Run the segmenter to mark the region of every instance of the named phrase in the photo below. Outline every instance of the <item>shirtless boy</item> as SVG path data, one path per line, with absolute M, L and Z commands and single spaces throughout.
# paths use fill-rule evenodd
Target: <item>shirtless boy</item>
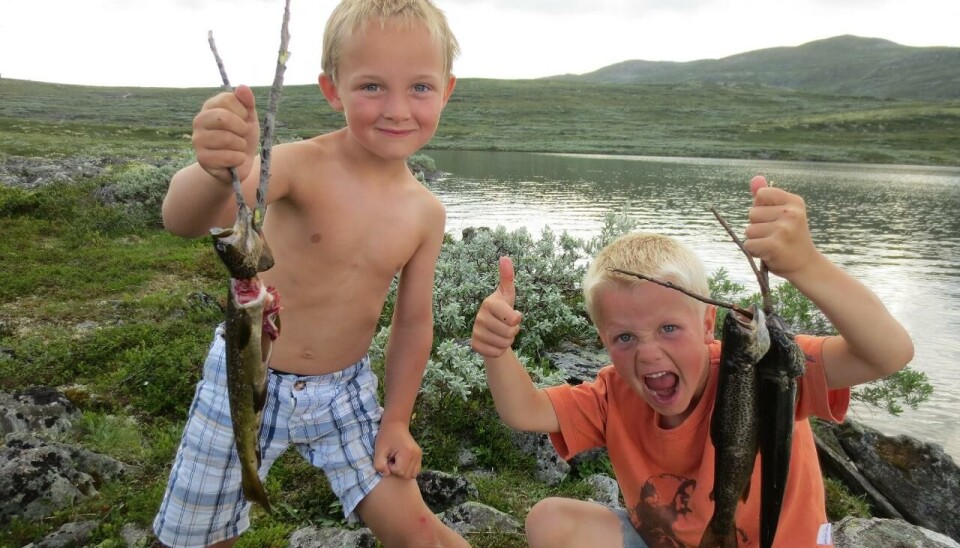
M 282 300 L 282 334 L 274 343 L 262 436 L 262 477 L 290 444 L 327 475 L 347 517 L 359 516 L 385 545 L 467 546 L 463 539 L 441 523 L 425 504 L 414 479 L 421 469 L 421 449 L 409 433 L 409 421 L 432 342 L 432 295 L 435 265 L 444 235 L 445 211 L 439 200 L 411 175 L 405 160 L 432 139 L 456 81 L 450 70 L 459 48 L 442 12 L 428 0 L 343 0 L 331 14 L 324 35 L 320 89 L 330 105 L 345 116 L 345 127 L 307 140 L 274 146 L 264 231 L 276 264 L 260 278 L 278 290 Z M 222 338 L 218 331 L 207 358 L 169 484 L 153 526 L 161 543 L 178 546 L 231 545 L 249 525 L 249 504 L 242 497 L 226 393 Z M 174 175 L 163 205 L 164 224 L 171 233 L 192 238 L 208 235 L 211 227 L 232 226 L 237 211 L 228 168 L 236 168 L 248 203 L 253 203 L 259 175 L 259 125 L 252 90 L 242 85 L 233 93 L 221 93 L 208 100 L 194 120 L 192 141 L 198 161 Z M 366 357 L 392 280 L 399 274 L 399 285 L 386 354 L 384 407 L 377 400 L 377 382 Z

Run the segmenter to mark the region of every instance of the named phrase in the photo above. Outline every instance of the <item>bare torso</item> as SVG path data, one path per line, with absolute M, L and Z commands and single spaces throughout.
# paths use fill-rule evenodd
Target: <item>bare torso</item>
M 263 281 L 279 290 L 281 308 L 281 332 L 274 344 L 270 367 L 298 374 L 322 374 L 340 370 L 356 362 L 368 351 L 392 280 L 424 246 L 424 241 L 443 232 L 443 210 L 438 200 L 406 171 L 393 170 L 392 176 L 376 180 L 376 169 L 365 175 L 354 172 L 329 149 L 337 147 L 336 140 L 330 135 L 274 148 L 273 172 L 287 194 L 268 206 L 263 230 L 275 258 L 275 267 L 262 274 Z

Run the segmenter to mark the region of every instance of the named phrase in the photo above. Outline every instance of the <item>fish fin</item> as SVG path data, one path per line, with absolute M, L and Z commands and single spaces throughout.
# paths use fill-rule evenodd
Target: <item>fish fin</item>
M 265 407 L 267 396 L 267 387 L 266 378 L 264 381 L 252 387 L 253 392 L 252 397 L 253 405 L 253 409 L 257 416 L 259 422 L 261 413 Z
M 716 532 L 708 525 L 700 542 L 699 548 L 738 548 L 737 534 L 735 526 L 728 534 L 721 535 Z
M 244 496 L 248 501 L 258 503 L 268 513 L 272 513 L 272 508 L 270 504 L 264 487 L 259 477 L 255 475 L 251 478 L 243 477 L 242 488 Z

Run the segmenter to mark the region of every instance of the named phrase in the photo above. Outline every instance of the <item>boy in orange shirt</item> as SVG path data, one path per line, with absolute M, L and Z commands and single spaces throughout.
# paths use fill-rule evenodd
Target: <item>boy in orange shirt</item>
M 344 114 L 345 127 L 322 135 L 273 147 L 264 231 L 276 264 L 259 277 L 282 295 L 282 334 L 274 343 L 260 440 L 263 459 L 259 473 L 264 478 L 273 462 L 292 444 L 312 465 L 324 471 L 348 518 L 359 515 L 385 546 L 468 546 L 464 539 L 442 523 L 423 501 L 416 480 L 423 452 L 409 432 L 412 411 L 433 340 L 432 298 L 435 266 L 444 236 L 445 212 L 442 203 L 412 175 L 405 161 L 432 138 L 456 81 L 450 69 L 459 48 L 442 12 L 428 0 L 342 0 L 333 10 L 324 33 L 320 90 L 333 109 Z M 249 525 L 250 504 L 243 499 L 227 398 L 222 331 L 217 330 L 153 529 L 162 543 L 171 546 L 232 545 Z M 259 127 L 252 90 L 244 85 L 232 93 L 221 93 L 208 100 L 194 119 L 193 141 L 197 162 L 174 175 L 163 205 L 163 220 L 168 231 L 187 238 L 208 235 L 211 227 L 233 226 L 237 210 L 228 168 L 235 168 L 248 204 L 254 202 L 259 170 Z M 368 353 L 391 283 L 400 275 L 385 362 L 385 403 L 381 408 Z
M 525 520 L 530 546 L 587 546 L 668 547 L 698 546 L 713 512 L 714 449 L 708 434 L 717 386 L 720 343 L 713 338 L 716 309 L 670 288 L 611 272 L 612 267 L 667 280 L 700 295 L 709 295 L 705 268 L 689 249 L 667 236 L 629 233 L 601 250 L 586 273 L 583 288 L 587 309 L 614 364 L 601 369 L 594 382 L 536 389 L 510 347 L 520 328 L 521 313 L 513 308 L 515 295 L 513 266 L 508 257 L 500 258 L 500 285 L 482 304 L 475 322 L 471 346 L 484 357 L 489 385 L 500 417 L 513 429 L 548 433 L 560 456 L 566 459 L 589 448 L 606 447 L 626 504 L 626 510 L 613 510 L 595 503 L 563 498 L 547 498 L 534 505 Z M 870 290 L 825 258 L 811 241 L 803 198 L 767 185 L 761 176 L 750 184 L 755 195 L 746 231 L 748 251 L 809 298 L 827 317 L 840 334 L 829 337 L 796 336 L 806 356 L 806 370 L 800 381 L 789 476 L 776 541 L 777 546 L 831 546 L 830 527 L 825 514 L 823 485 L 808 416 L 842 422 L 850 400 L 849 387 L 887 376 L 903 368 L 913 357 L 913 344 L 908 334 Z M 760 467 L 757 459 L 746 501 L 738 508 L 736 523 L 740 546 L 759 546 Z

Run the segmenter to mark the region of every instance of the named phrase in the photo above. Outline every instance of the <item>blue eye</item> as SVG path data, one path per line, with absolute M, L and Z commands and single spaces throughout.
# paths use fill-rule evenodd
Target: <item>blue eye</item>
M 428 86 L 424 84 L 416 84 L 414 87 L 414 91 L 418 93 L 422 93 L 426 92 L 430 90 L 429 86 Z
M 662 327 L 662 331 L 666 333 L 673 333 L 679 330 L 678 326 L 671 324 L 669 324 Z
M 618 334 L 615 338 L 616 341 L 622 343 L 626 343 L 630 342 L 633 338 L 632 334 L 627 333 Z
M 360 88 L 364 91 L 371 92 L 375 92 L 379 90 L 379 85 L 377 84 L 365 84 Z

